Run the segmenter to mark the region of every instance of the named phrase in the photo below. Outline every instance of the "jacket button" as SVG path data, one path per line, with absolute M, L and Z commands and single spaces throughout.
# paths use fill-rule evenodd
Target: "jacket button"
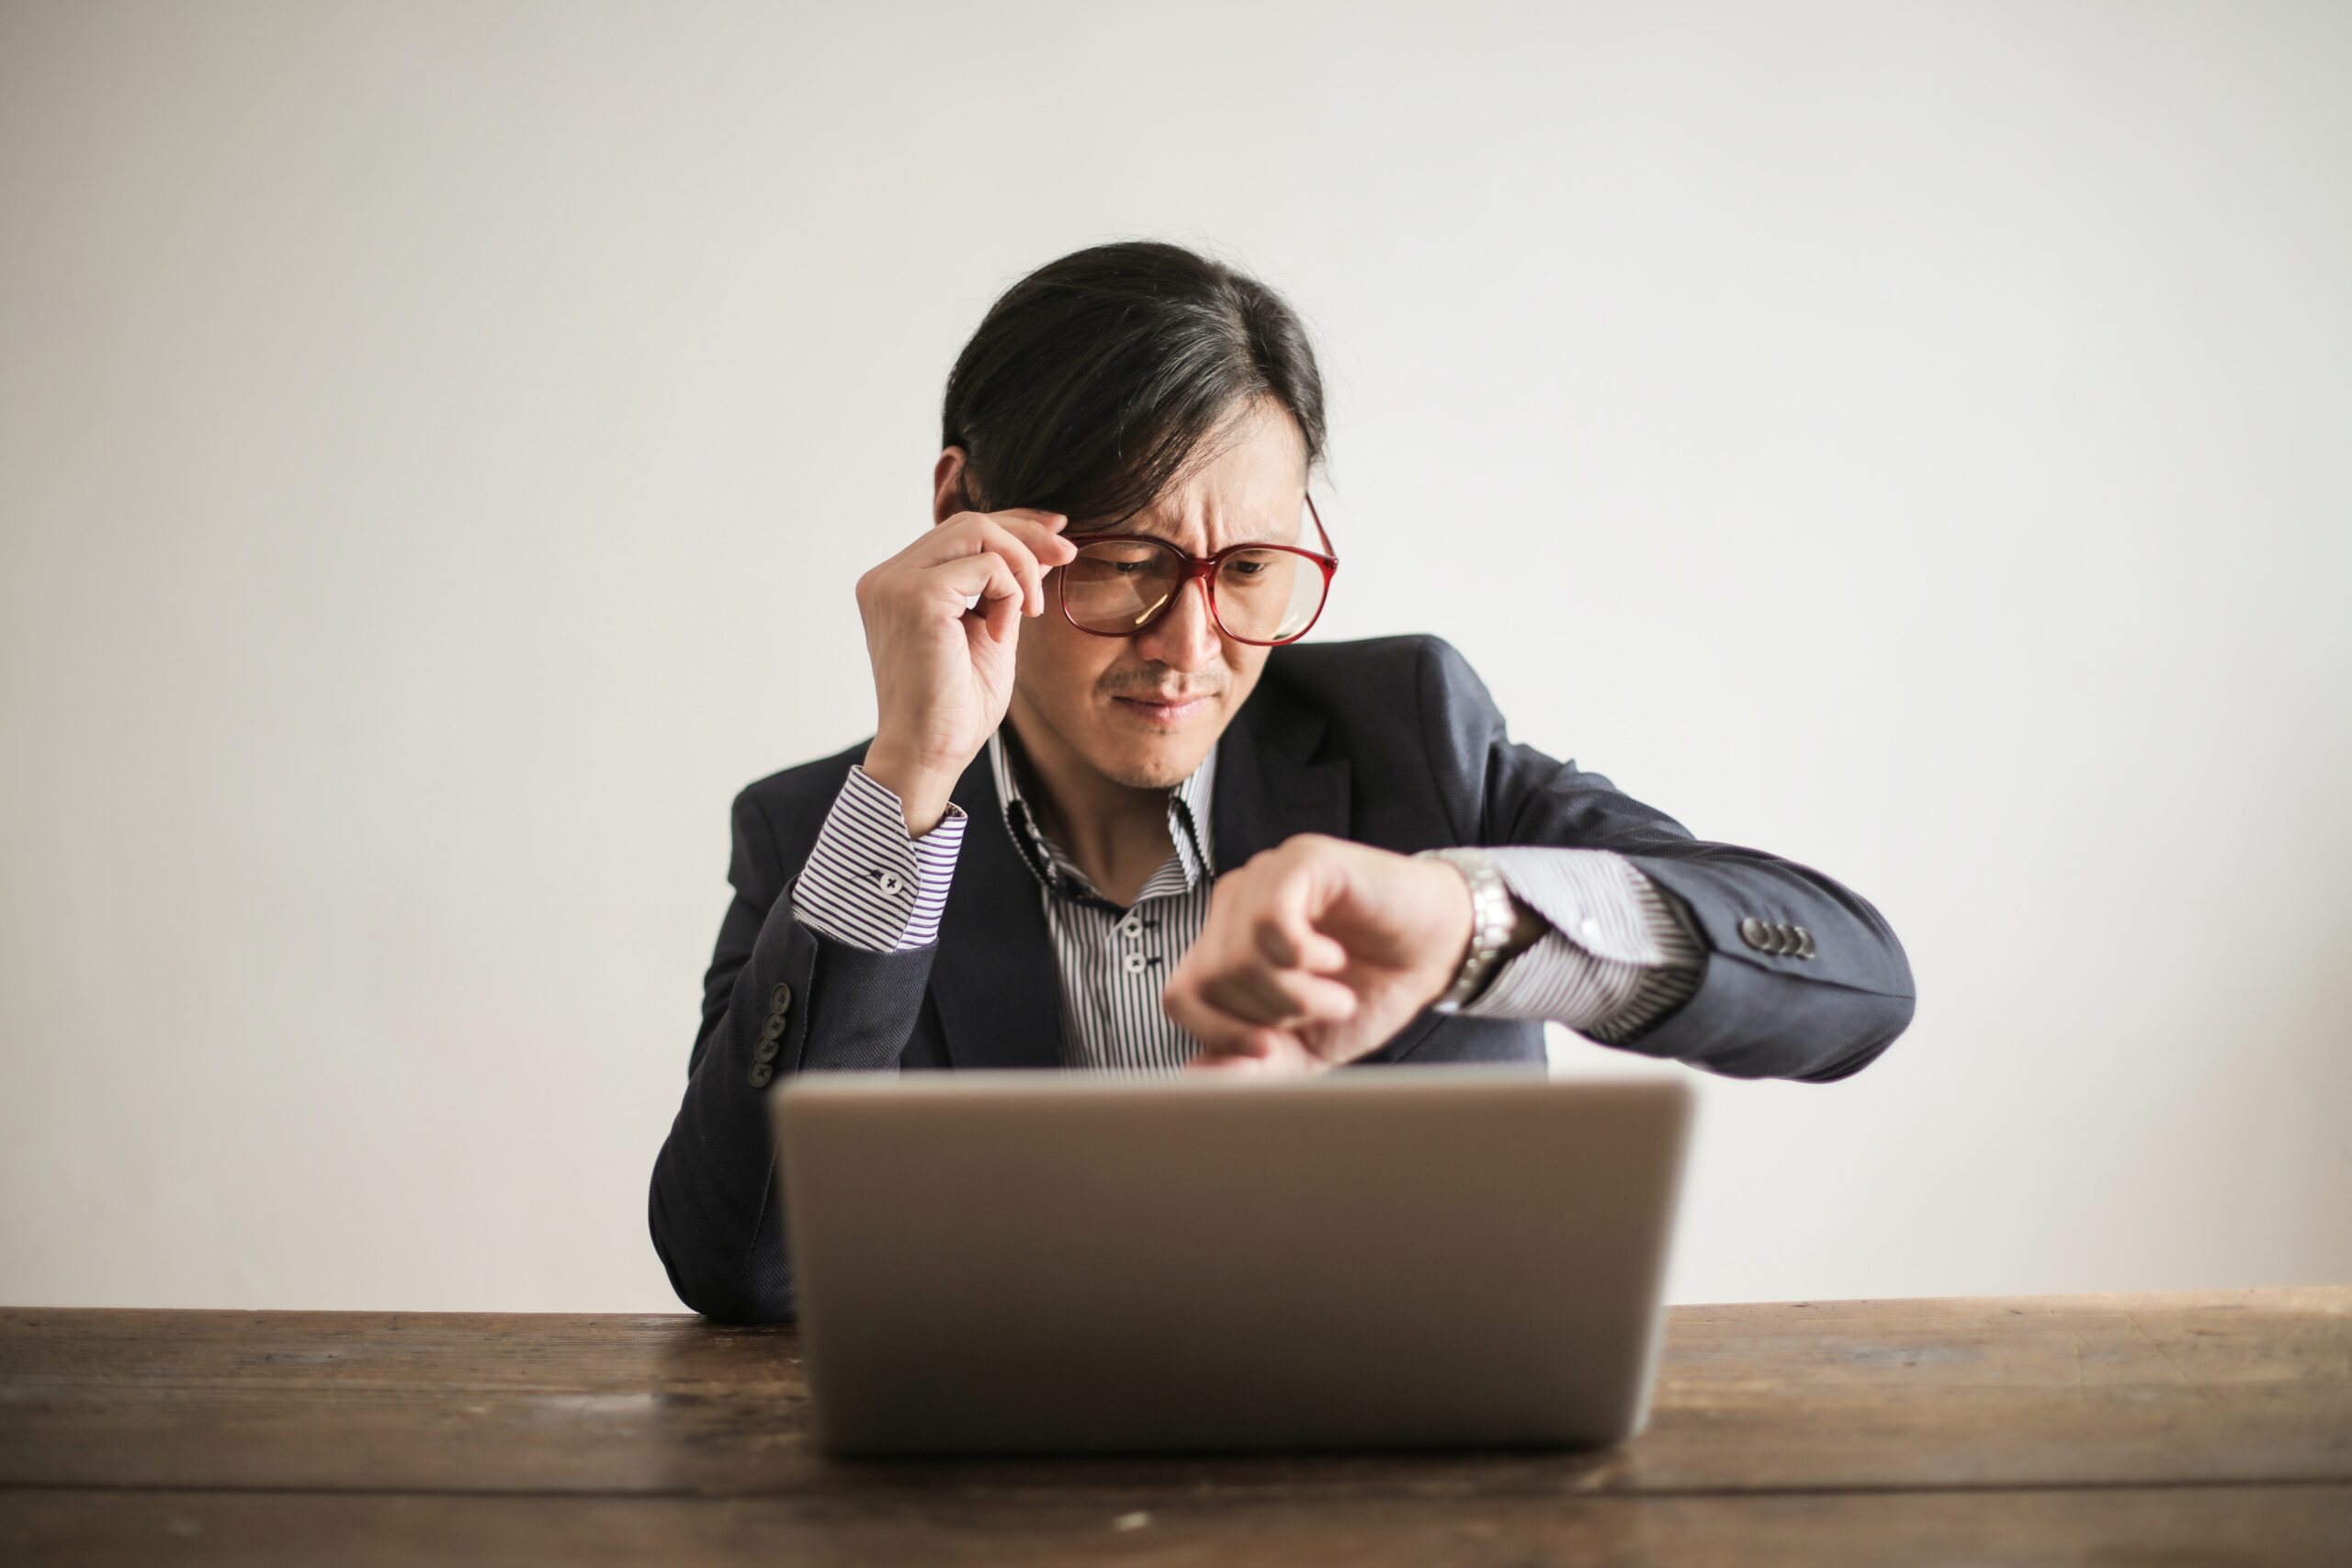
M 763 1039 L 773 1041 L 780 1037 L 787 1026 L 786 1017 L 781 1013 L 772 1012 L 765 1021 L 763 1031 Z
M 1739 931 L 1742 937 L 1751 947 L 1767 952 L 1771 951 L 1770 931 L 1764 921 L 1755 917 L 1750 917 L 1742 920 Z
M 750 1071 L 749 1079 L 752 1086 L 756 1089 L 763 1089 L 770 1083 L 774 1075 L 774 1068 L 767 1061 L 756 1062 Z
M 1805 928 L 1799 926 L 1794 929 L 1798 941 L 1797 956 L 1809 959 L 1815 956 L 1816 951 L 1812 935 Z
M 791 988 L 787 983 L 780 982 L 774 987 L 772 994 L 772 1010 L 780 1015 L 788 1012 L 792 998 Z
M 772 1062 L 780 1051 L 780 1042 L 773 1037 L 762 1040 L 755 1048 L 754 1054 L 757 1061 L 763 1063 Z

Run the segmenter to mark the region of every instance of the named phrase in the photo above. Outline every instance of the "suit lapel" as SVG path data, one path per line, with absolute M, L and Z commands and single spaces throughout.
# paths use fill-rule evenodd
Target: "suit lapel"
M 970 816 L 941 924 L 940 950 L 933 959 L 930 986 L 941 1020 L 950 1059 L 955 1068 L 1056 1067 L 1061 1065 L 1058 986 L 1039 886 L 1012 841 L 984 749 L 961 778 L 952 798 Z
M 1300 704 L 1277 688 L 1261 688 L 1221 741 L 1214 810 L 1216 852 L 1219 872 L 1236 868 L 1251 855 L 1296 833 L 1312 832 L 1350 838 L 1352 772 L 1346 757 L 1314 758 L 1328 724 L 1325 716 Z M 1381 1046 L 1358 1061 L 1366 1064 L 1394 1061 L 1417 1047 L 1442 1021 L 1442 1016 L 1426 1009 Z
M 1300 832 L 1346 836 L 1350 823 L 1351 772 L 1346 758 L 1311 760 L 1328 723 L 1322 715 L 1302 705 L 1280 689 L 1261 686 L 1251 697 L 1220 740 L 1213 807 L 1212 840 L 1217 873 L 1233 870 L 1254 854 Z

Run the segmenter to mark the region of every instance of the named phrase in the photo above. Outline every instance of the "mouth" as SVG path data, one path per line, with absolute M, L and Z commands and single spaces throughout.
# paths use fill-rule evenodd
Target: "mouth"
M 1124 711 L 1129 713 L 1154 728 L 1177 728 L 1211 711 L 1215 699 L 1211 694 L 1200 694 L 1182 698 L 1165 698 L 1150 696 L 1115 696 L 1113 701 Z

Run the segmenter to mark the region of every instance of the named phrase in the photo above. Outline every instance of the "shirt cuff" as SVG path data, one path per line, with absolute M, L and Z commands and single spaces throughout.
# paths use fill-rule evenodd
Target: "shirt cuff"
M 900 797 L 854 764 L 822 826 L 792 891 L 792 912 L 808 928 L 851 946 L 876 953 L 905 953 L 934 942 L 967 818 L 963 807 L 951 803 L 940 822 L 919 839 L 909 832 Z
M 1512 894 L 1544 918 L 1549 928 L 1535 944 L 1504 964 L 1481 993 L 1459 1010 L 1465 1015 L 1554 1020 L 1602 1043 L 1615 1043 L 1672 1010 L 1698 989 L 1706 950 L 1665 893 L 1614 851 L 1531 847 L 1487 849 Z

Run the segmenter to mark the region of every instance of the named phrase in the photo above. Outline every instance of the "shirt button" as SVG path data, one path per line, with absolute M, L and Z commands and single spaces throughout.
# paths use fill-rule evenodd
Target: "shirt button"
M 1579 929 L 1582 933 L 1588 936 L 1598 935 L 1600 928 L 1598 920 L 1592 918 L 1586 918 L 1579 924 Z
M 1139 974 L 1146 968 L 1146 959 L 1140 953 L 1129 952 L 1123 958 L 1123 967 L 1127 974 Z
M 1139 939 L 1143 928 L 1139 917 L 1130 915 L 1120 922 L 1117 928 L 1120 934 L 1131 940 Z
M 895 897 L 904 890 L 904 881 L 895 874 L 888 871 L 880 871 L 876 874 L 876 884 L 879 891 L 886 897 Z

